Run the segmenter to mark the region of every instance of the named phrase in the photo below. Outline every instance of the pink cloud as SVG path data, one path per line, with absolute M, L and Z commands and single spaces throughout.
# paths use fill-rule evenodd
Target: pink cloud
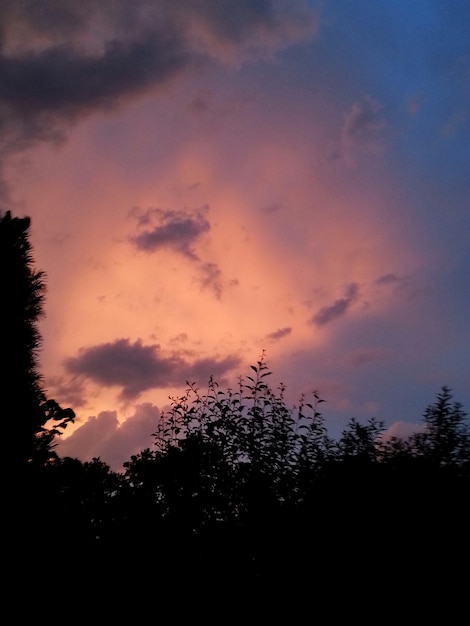
M 152 446 L 153 440 L 152 434 L 156 429 L 160 415 L 160 410 L 149 402 L 136 406 L 135 413 L 120 424 L 118 420 L 116 411 L 103 411 L 96 416 L 91 417 L 68 437 L 58 440 L 57 451 L 61 456 L 70 456 L 89 461 L 98 457 L 116 471 L 122 470 L 122 464 L 129 459 L 131 455 L 136 454 L 142 450 Z

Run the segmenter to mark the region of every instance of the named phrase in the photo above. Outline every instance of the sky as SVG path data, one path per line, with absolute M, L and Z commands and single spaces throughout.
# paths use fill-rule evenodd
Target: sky
M 287 404 L 318 391 L 328 433 L 336 439 L 351 418 L 382 420 L 390 433 L 406 435 L 419 428 L 423 413 L 444 384 L 470 412 L 470 3 L 466 0 L 186 0 L 172 3 L 158 0 L 0 0 L 0 211 L 31 218 L 30 236 L 35 267 L 45 272 L 47 285 L 40 365 L 48 397 L 75 411 L 76 419 L 57 446 L 58 453 L 86 460 L 98 457 L 118 471 L 129 457 L 150 446 L 161 412 L 193 382 L 204 392 L 211 375 L 223 389 L 234 388 L 264 353 L 273 389 L 285 384 Z

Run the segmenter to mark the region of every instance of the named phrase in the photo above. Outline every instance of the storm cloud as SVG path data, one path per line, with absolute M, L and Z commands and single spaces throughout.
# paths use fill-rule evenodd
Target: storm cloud
M 221 359 L 213 358 L 201 358 L 190 362 L 177 353 L 164 355 L 158 345 L 145 346 L 139 339 L 132 343 L 129 339 L 119 339 L 115 341 L 81 349 L 78 356 L 67 359 L 65 365 L 67 372 L 73 375 L 79 375 L 106 387 L 121 387 L 120 397 L 124 400 L 135 399 L 146 390 L 185 385 L 185 381 L 206 383 L 210 376 L 221 377 L 238 366 L 241 360 L 235 356 L 227 356 Z
M 346 287 L 344 297 L 337 300 L 331 305 L 323 307 L 314 315 L 309 322 L 318 326 L 323 326 L 344 315 L 350 307 L 356 300 L 358 296 L 359 287 L 357 283 L 352 283 Z
M 210 60 L 223 61 L 262 52 L 272 54 L 276 49 L 313 34 L 316 28 L 315 14 L 299 1 L 283 6 L 269 0 L 236 2 L 228 0 L 215 4 L 207 1 L 169 3 L 157 1 L 140 0 L 130 3 L 124 0 L 96 2 L 48 0 L 36 3 L 20 1 L 13 3 L 2 0 L 0 4 L 2 19 L 0 30 L 0 154 L 4 155 L 27 148 L 38 141 L 59 140 L 65 136 L 68 124 L 93 111 L 109 109 L 128 99 L 163 85 L 186 70 L 194 69 Z
M 207 208 L 205 208 L 192 214 L 185 211 L 150 209 L 138 217 L 139 226 L 148 225 L 156 221 L 155 225 L 130 238 L 131 243 L 140 250 L 147 252 L 152 252 L 162 248 L 170 248 L 193 260 L 199 259 L 191 247 L 202 235 L 210 230 L 210 224 L 204 214 Z

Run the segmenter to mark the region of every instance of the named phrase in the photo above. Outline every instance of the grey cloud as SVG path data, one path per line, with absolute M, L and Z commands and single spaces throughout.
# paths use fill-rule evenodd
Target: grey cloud
M 110 0 L 103 0 L 98 4 L 93 0 L 68 1 L 60 0 L 44 0 L 33 2 L 29 0 L 0 0 L 0 10 L 3 18 L 0 28 L 3 44 L 12 47 L 29 47 L 39 40 L 54 41 L 75 36 L 83 31 L 96 16 L 97 10 L 105 13 L 110 7 Z
M 388 290 L 393 289 L 396 293 L 400 293 L 402 297 L 410 298 L 422 291 L 423 286 L 419 287 L 421 282 L 419 275 L 414 276 L 412 275 L 397 275 L 393 273 L 389 273 L 378 277 L 374 282 L 374 285 L 381 290 L 386 289 Z
M 344 297 L 335 301 L 332 305 L 321 308 L 311 319 L 309 322 L 318 326 L 322 326 L 344 315 L 350 307 L 356 300 L 358 296 L 359 287 L 357 283 L 352 283 L 346 287 Z
M 72 374 L 79 374 L 105 386 L 118 386 L 122 388 L 121 396 L 127 399 L 135 397 L 147 389 L 162 387 L 173 384 L 175 374 L 183 363 L 182 359 L 174 356 L 166 357 L 160 356 L 158 346 L 143 346 L 140 339 L 132 344 L 128 339 L 121 339 L 111 343 L 102 344 L 89 348 L 81 349 L 77 357 L 69 358 L 65 364 L 67 371 Z
M 317 13 L 303 0 L 292 0 L 288 3 L 268 0 L 182 0 L 172 3 L 161 0 L 102 0 L 98 3 L 94 0 L 42 0 L 38 3 L 27 0 L 0 0 L 3 21 L 0 30 L 3 40 L 18 47 L 32 40 L 46 40 L 58 41 L 72 37 L 80 41 L 87 41 L 98 25 L 108 36 L 112 33 L 122 36 L 134 35 L 151 28 L 156 24 L 178 27 L 193 44 L 206 45 L 212 40 L 242 44 L 253 39 L 263 40 L 268 34 L 271 45 L 285 45 L 312 35 L 317 28 Z
M 220 0 L 216 3 L 211 0 L 185 0 L 174 4 L 179 16 L 200 26 L 196 31 L 201 38 L 201 27 L 208 32 L 208 42 L 220 42 L 226 48 L 228 44 L 238 47 L 239 53 L 250 52 L 269 54 L 277 48 L 281 48 L 311 36 L 317 31 L 317 13 L 302 0 L 292 0 L 288 2 L 279 2 L 275 0 Z M 221 49 L 215 48 L 220 55 Z
M 64 140 L 70 124 L 76 122 L 85 115 L 100 110 L 104 111 L 123 103 L 126 99 L 163 84 L 189 64 L 188 54 L 182 41 L 168 33 L 153 32 L 138 41 L 112 40 L 104 44 L 103 50 L 92 54 L 83 52 L 71 44 L 65 43 L 38 50 L 29 50 L 15 54 L 0 54 L 0 156 L 5 157 L 33 146 L 39 142 L 55 142 Z
M 202 277 L 200 282 L 203 289 L 211 289 L 218 300 L 220 300 L 222 293 L 222 286 L 221 277 L 222 273 L 219 267 L 214 263 L 208 262 L 206 263 L 202 263 L 201 266 Z
M 349 110 L 344 116 L 341 131 L 340 139 L 329 147 L 328 158 L 332 161 L 336 161 L 342 159 L 352 159 L 355 153 L 362 153 L 368 155 L 377 155 L 381 153 L 382 149 L 382 138 L 381 133 L 385 125 L 385 119 L 382 114 L 382 105 L 378 102 L 369 96 L 365 96 L 362 100 L 355 102 Z
M 186 372 L 185 379 L 190 383 L 194 382 L 200 385 L 206 384 L 211 376 L 219 383 L 225 383 L 225 378 L 227 373 L 232 372 L 241 365 L 241 359 L 236 356 L 230 355 L 219 360 L 211 358 L 198 359 L 192 363 L 185 365 L 181 372 Z
M 236 41 L 241 41 L 247 37 L 261 25 L 272 28 L 276 28 L 273 4 L 270 0 L 239 0 L 235 3 L 231 0 L 220 0 L 216 3 L 205 0 L 196 0 L 196 2 L 185 3 L 187 8 L 193 8 L 194 12 L 205 18 L 205 20 L 221 38 Z
M 389 351 L 381 348 L 357 348 L 357 349 L 347 353 L 343 360 L 344 365 L 348 367 L 356 367 L 372 363 L 384 361 L 389 357 L 390 353 Z
M 383 126 L 384 121 L 380 113 L 382 107 L 377 101 L 366 95 L 361 101 L 354 103 L 351 109 L 344 117 L 343 132 L 344 136 L 355 141 L 363 141 L 378 132 Z
M 202 261 L 193 249 L 193 245 L 204 234 L 210 231 L 210 224 L 205 215 L 209 208 L 205 206 L 195 212 L 177 211 L 172 210 L 150 209 L 142 213 L 136 208 L 132 210 L 132 216 L 137 219 L 138 228 L 143 229 L 140 233 L 129 238 L 133 245 L 140 250 L 150 253 L 167 247 L 185 256 L 196 264 L 200 272 L 198 282 L 203 290 L 207 289 L 211 290 L 217 299 L 221 298 L 223 289 L 221 269 L 215 263 Z
M 85 406 L 86 390 L 83 378 L 73 376 L 53 376 L 48 379 L 48 384 L 51 396 L 63 406 L 70 406 L 76 409 Z
M 276 341 L 283 338 L 287 336 L 292 332 L 292 328 L 288 327 L 284 327 L 284 328 L 279 329 L 267 335 L 267 338 L 271 340 Z
M 270 214 L 279 213 L 282 209 L 282 204 L 275 202 L 274 202 L 267 205 L 263 206 L 261 210 L 265 213 Z
M 396 275 L 392 273 L 387 274 L 383 275 L 376 279 L 375 283 L 380 285 L 393 284 L 403 279 L 401 279 Z
M 169 3 L 156 0 L 103 0 L 98 3 L 91 0 L 43 0 L 39 2 L 0 0 L 0 146 L 3 155 L 29 147 L 38 141 L 51 141 L 63 137 L 69 123 L 77 121 L 82 115 L 122 103 L 125 99 L 162 85 L 169 79 L 209 59 L 221 59 L 228 44 L 236 51 L 255 41 L 274 50 L 301 40 L 315 31 L 314 15 L 300 0 L 284 5 L 268 0 L 222 0 L 216 3 L 206 0 Z
M 210 230 L 210 224 L 204 215 L 206 208 L 193 214 L 183 211 L 179 211 L 155 209 L 150 209 L 138 217 L 138 224 L 147 226 L 156 220 L 157 224 L 135 236 L 130 237 L 130 241 L 139 249 L 147 252 L 151 252 L 163 248 L 171 248 L 194 260 L 199 259 L 190 246 L 203 234 Z
M 163 355 L 158 345 L 144 346 L 140 340 L 131 343 L 128 339 L 120 339 L 113 342 L 81 349 L 76 357 L 69 358 L 65 363 L 66 370 L 70 374 L 82 376 L 104 386 L 121 388 L 120 397 L 125 400 L 135 399 L 146 390 L 174 386 L 183 386 L 188 378 L 197 376 L 222 375 L 236 367 L 240 361 L 237 357 L 231 356 L 220 359 L 197 359 L 190 363 L 177 353 Z
M 146 88 L 152 83 L 159 83 L 187 63 L 187 57 L 181 43 L 161 33 L 153 33 L 144 40 L 136 42 L 111 41 L 106 43 L 102 54 L 93 56 L 80 53 L 70 45 L 57 46 L 38 52 L 28 52 L 16 57 L 0 56 L 0 101 L 5 109 L 19 117 L 39 118 L 41 114 L 49 112 L 67 118 L 72 118 L 80 112 L 108 106 L 127 94 L 137 92 Z

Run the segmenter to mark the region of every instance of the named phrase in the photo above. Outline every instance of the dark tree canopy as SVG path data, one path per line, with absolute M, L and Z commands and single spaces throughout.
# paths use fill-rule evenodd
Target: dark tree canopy
M 45 277 L 43 272 L 34 269 L 29 231 L 31 219 L 13 217 L 9 210 L 0 219 L 0 295 L 2 303 L 0 309 L 0 357 L 1 361 L 0 388 L 2 428 L 4 435 L 4 457 L 14 464 L 27 462 L 40 457 L 46 459 L 52 452 L 52 444 L 54 437 L 74 416 L 70 409 L 64 411 L 56 402 L 47 399 L 39 369 L 39 353 L 41 346 L 41 338 L 38 328 L 38 322 L 44 313 L 45 287 Z M 45 428 L 50 419 L 57 424 L 51 429 Z

